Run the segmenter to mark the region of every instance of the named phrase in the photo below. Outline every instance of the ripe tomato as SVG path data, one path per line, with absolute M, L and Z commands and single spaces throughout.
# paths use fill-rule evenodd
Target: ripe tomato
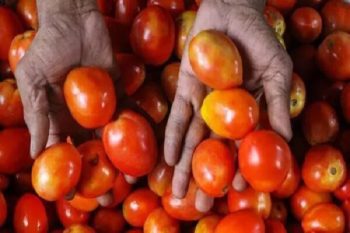
M 159 196 L 163 196 L 165 192 L 170 185 L 172 180 L 174 168 L 167 165 L 163 158 L 165 157 L 162 154 L 161 159 L 152 171 L 152 172 L 148 174 L 148 187 L 155 193 Z
M 306 99 L 306 90 L 304 82 L 301 78 L 300 76 L 295 73 L 293 73 L 292 79 L 292 83 L 290 97 L 290 114 L 291 118 L 294 118 L 300 115 L 300 114 L 304 108 Z
M 273 199 L 272 202 L 270 216 L 267 218 L 270 219 L 279 220 L 280 222 L 285 223 L 287 219 L 288 215 L 288 213 L 286 205 L 282 200 Z
M 52 146 L 43 151 L 35 161 L 32 168 L 32 182 L 35 190 L 39 196 L 48 201 L 54 201 L 63 197 L 73 189 L 77 185 L 80 176 L 82 163 L 80 155 L 77 149 L 73 145 L 66 143 L 60 143 Z
M 291 153 L 288 145 L 281 136 L 272 131 L 264 130 L 260 130 L 251 133 L 243 139 L 240 145 L 238 158 L 239 160 L 239 168 L 243 176 L 247 181 L 255 190 L 265 192 L 271 192 L 278 189 L 287 176 L 289 168 L 291 167 Z
M 302 218 L 308 210 L 312 208 L 312 207 L 321 203 L 328 203 L 332 201 L 330 193 L 321 193 L 315 192 L 311 190 L 304 185 L 303 185 L 299 187 L 299 188 L 292 196 L 290 200 L 291 211 L 296 219 L 301 220 Z
M 344 214 L 342 210 L 334 204 L 324 203 L 325 204 L 320 204 L 313 207 L 308 211 L 307 211 L 302 220 L 302 227 L 305 233 L 321 232 L 325 232 L 340 233 L 344 232 L 345 227 L 345 223 Z
M 259 108 L 253 96 L 243 89 L 235 88 L 237 89 L 223 90 L 216 90 L 210 93 L 204 100 L 201 109 L 201 115 L 203 119 L 212 131 L 216 134 L 223 137 L 235 140 L 240 139 L 247 135 L 251 131 L 255 129 L 259 118 Z
M 147 121 L 143 117 L 136 113 L 125 109 L 119 116 L 117 120 L 106 125 L 103 134 L 103 141 L 106 152 L 113 165 L 118 168 L 121 172 L 135 177 L 139 177 L 147 174 L 151 172 L 157 161 L 157 144 L 153 130 Z
M 271 210 L 271 200 L 270 195 L 269 193 L 259 192 L 250 187 L 249 187 L 242 191 L 237 191 L 232 188 L 229 190 L 228 195 L 228 206 L 229 210 L 231 213 L 236 212 L 240 210 L 249 209 L 253 210 L 263 218 L 266 219 L 269 217 Z
M 192 165 L 192 170 L 193 176 L 197 184 L 204 192 L 210 196 L 215 197 L 221 197 L 225 195 L 228 191 L 230 186 L 232 185 L 232 181 L 235 173 L 234 156 L 234 152 L 230 151 L 229 147 L 225 145 L 222 141 L 215 139 L 207 139 L 200 143 L 195 150 L 193 154 Z
M 176 33 L 175 46 L 175 53 L 180 60 L 182 57 L 186 41 L 193 25 L 196 17 L 196 11 L 185 11 L 177 17 L 175 24 Z
M 114 182 L 113 189 L 112 187 L 113 202 L 110 207 L 114 207 L 118 205 L 123 202 L 132 190 L 132 185 L 127 182 L 126 181 L 123 173 L 119 172 Z
M 138 189 L 131 193 L 126 199 L 123 204 L 123 215 L 127 222 L 131 225 L 135 227 L 143 227 L 144 223 L 151 212 L 159 207 L 160 205 L 159 197 L 147 188 L 141 188 L 143 189 Z
M 240 54 L 236 46 L 231 39 L 222 32 L 211 30 L 206 30 L 199 33 L 190 41 L 189 48 L 189 59 L 193 70 L 199 80 L 211 88 L 220 89 L 226 89 L 236 87 L 241 85 L 243 81 L 242 72 L 242 62 Z
M 173 62 L 175 63 L 168 64 L 163 70 L 161 76 L 161 82 L 163 90 L 164 91 L 166 95 L 168 100 L 171 102 L 174 100 L 176 92 L 178 79 L 179 77 L 180 63 L 178 62 Z
M 133 54 L 131 54 L 121 53 L 116 55 L 117 64 L 118 64 L 120 70 L 121 80 L 123 84 L 125 91 L 127 95 L 131 95 L 135 93 L 137 91 L 144 81 L 146 76 L 145 66 L 141 60 Z
M 63 232 L 64 233 L 96 233 L 96 231 L 92 228 L 87 225 L 83 224 L 74 224 L 76 225 L 72 225 L 66 228 Z
M 320 68 L 326 76 L 332 79 L 332 80 L 336 80 L 345 81 L 350 79 L 350 65 L 348 62 L 350 58 L 350 34 L 338 31 L 333 33 L 326 37 L 320 45 L 318 49 L 318 55 L 317 53 L 318 63 Z
M 221 219 L 221 217 L 217 215 L 209 215 L 205 217 L 204 217 L 197 222 L 194 233 L 214 233 L 215 229 L 217 225 Z
M 35 30 L 38 30 L 38 16 L 37 9 L 36 0 L 20 0 L 17 2 L 16 9 L 17 13 L 21 18 L 23 22 L 24 22 L 26 26 Z
M 344 88 L 341 93 L 341 104 L 343 115 L 347 122 L 350 122 L 350 84 L 346 84 Z
M 329 0 L 322 9 L 322 11 L 321 11 L 324 23 L 324 30 L 326 34 L 328 34 L 335 31 L 341 31 L 350 32 L 350 4 L 347 2 L 339 0 Z
M 133 50 L 138 56 L 142 58 L 145 63 L 151 65 L 160 65 L 166 62 L 170 57 L 174 47 L 175 37 L 175 27 L 174 22 L 170 14 L 164 9 L 158 6 L 148 6 L 137 15 L 133 23 L 131 30 L 130 39 Z
M 122 23 L 123 24 L 127 25 L 131 25 L 134 20 L 134 19 L 139 12 L 144 8 L 146 4 L 146 0 L 116 0 L 115 3 L 115 19 Z
M 271 233 L 287 233 L 287 231 L 285 227 L 282 222 L 281 222 L 277 220 L 273 220 L 269 219 L 265 221 L 265 228 L 266 232 Z
M 326 143 L 334 140 L 339 130 L 339 125 L 337 116 L 335 111 L 331 105 L 324 101 L 318 101 L 312 103 L 306 107 L 305 112 L 303 116 L 303 120 L 302 124 L 304 135 L 310 145 L 314 145 L 319 144 Z
M 21 102 L 20 94 L 17 88 L 16 81 L 12 79 L 6 79 L 0 83 L 0 125 L 6 127 L 24 126 L 23 108 L 22 101 Z
M 184 0 L 148 0 L 148 1 L 147 5 L 150 6 L 154 5 L 159 6 L 167 10 L 175 17 L 181 13 L 185 10 L 185 4 Z
M 30 136 L 28 130 L 23 128 L 9 128 L 0 131 L 0 173 L 7 174 L 14 174 L 25 169 L 30 167 L 33 161 L 30 157 L 29 153 L 30 141 Z
M 286 28 L 286 24 L 283 16 L 277 9 L 271 6 L 266 6 L 264 10 L 264 17 L 268 24 L 272 27 L 275 32 L 281 36 L 285 33 Z
M 68 227 L 75 224 L 86 224 L 88 221 L 90 216 L 89 212 L 87 212 L 76 209 L 67 201 L 62 198 L 56 201 L 56 211 L 59 219 L 63 226 L 67 228 Z
M 7 217 L 8 210 L 7 209 L 7 203 L 4 196 L 2 192 L 0 192 L 0 226 L 1 228 L 4 224 Z
M 114 13 L 114 0 L 97 0 L 97 5 L 100 12 L 104 15 L 112 16 Z
M 268 0 L 267 3 L 267 5 L 272 6 L 276 8 L 284 14 L 285 14 L 293 9 L 297 1 L 298 0 Z
M 14 217 L 13 224 L 15 229 L 17 233 L 30 233 L 34 232 L 41 233 L 46 233 L 48 230 L 48 220 L 44 204 L 42 202 L 36 195 L 27 193 L 22 196 L 18 201 L 15 208 L 14 213 Z
M 314 45 L 306 44 L 299 46 L 292 50 L 290 54 L 293 61 L 294 69 L 297 74 L 299 74 L 304 81 L 307 82 L 315 76 L 314 74 L 318 71 L 316 60 L 317 52 L 317 50 Z
M 75 193 L 73 199 L 68 201 L 70 205 L 76 209 L 81 211 L 90 212 L 96 209 L 99 205 L 96 199 L 97 198 L 88 198 L 84 197 L 80 194 L 79 193 Z
M 88 128 L 95 128 L 102 127 L 110 121 L 116 109 L 116 95 L 112 79 L 106 71 L 95 67 L 82 67 L 71 70 L 68 74 L 64 84 L 64 94 L 67 105 L 74 119 L 82 126 Z
M 350 170 L 347 170 L 347 176 L 345 182 L 343 182 L 341 186 L 337 188 L 334 192 L 334 196 L 339 199 L 339 200 L 344 201 L 348 199 L 350 200 Z
M 0 49 L 0 60 L 7 60 L 8 58 L 9 51 L 10 45 L 14 37 L 19 34 L 23 32 L 23 27 L 20 20 L 16 14 L 9 8 L 0 6 L 0 36 L 1 40 Z
M 123 232 L 124 228 L 125 228 L 126 222 L 121 211 L 118 211 L 113 209 L 101 208 L 96 213 L 93 220 L 93 226 L 95 230 L 99 233 L 109 232 L 114 233 L 119 233 Z
M 128 53 L 132 51 L 131 50 L 129 38 L 130 30 L 130 26 L 122 24 L 122 23 L 115 19 L 114 18 L 105 16 L 104 18 L 111 40 L 113 52 L 118 53 L 124 52 Z
M 230 232 L 239 233 L 245 233 L 249 232 L 260 233 L 264 233 L 265 231 L 265 227 L 263 219 L 257 214 L 254 211 L 250 210 L 240 210 L 240 211 L 233 213 L 230 214 L 224 217 L 218 224 L 215 230 L 215 233 L 226 233 Z
M 159 233 L 163 232 L 170 233 L 179 233 L 180 231 L 180 225 L 178 221 L 167 214 L 167 213 L 163 208 L 159 208 L 154 210 L 148 215 L 148 216 L 144 224 L 144 233 Z

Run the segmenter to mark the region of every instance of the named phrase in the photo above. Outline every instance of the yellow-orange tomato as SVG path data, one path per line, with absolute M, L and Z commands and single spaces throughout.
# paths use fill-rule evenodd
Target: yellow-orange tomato
M 162 208 L 160 208 L 153 210 L 148 216 L 143 226 L 144 232 L 145 233 L 160 233 L 164 232 L 169 233 L 179 233 L 180 231 L 180 226 L 179 221 L 175 219 L 168 215 L 166 211 Z
M 255 129 L 259 118 L 259 108 L 254 98 L 247 91 L 237 88 L 236 89 L 226 90 L 217 90 L 210 93 L 204 100 L 201 110 L 202 117 L 211 130 L 218 135 L 227 138 L 235 140 L 240 139 L 247 135 L 251 131 Z
M 82 126 L 88 128 L 95 128 L 102 127 L 110 121 L 115 111 L 117 99 L 112 79 L 111 78 L 107 71 L 94 67 L 81 67 L 72 70 L 69 73 L 64 84 L 64 94 L 67 105 L 74 119 Z
M 286 24 L 283 15 L 275 8 L 271 6 L 266 6 L 264 11 L 264 15 L 265 19 L 270 26 L 271 27 L 274 29 L 275 33 L 279 34 L 282 37 L 286 29 Z
M 290 114 L 291 118 L 294 118 L 300 115 L 300 114 L 304 108 L 306 99 L 306 90 L 304 82 L 301 78 L 300 76 L 295 73 L 293 73 L 292 79 L 292 83 L 290 95 Z
M 48 148 L 43 152 L 41 154 L 35 161 L 32 168 L 32 181 L 34 189 L 39 196 L 48 201 L 54 201 L 63 197 L 73 189 L 78 183 L 81 171 L 81 164 L 82 164 L 80 155 L 77 149 L 73 145 L 66 143 L 59 143 Z
M 20 0 L 17 2 L 16 9 L 16 10 L 18 14 L 22 19 L 26 25 L 26 26 L 36 30 L 38 29 L 38 16 L 37 9 L 36 0 Z
M 148 174 L 148 185 L 151 190 L 159 196 L 163 196 L 165 192 L 170 185 L 172 180 L 174 168 L 167 165 L 164 160 L 164 156 L 162 154 L 161 159 L 152 171 L 152 172 Z
M 215 229 L 217 225 L 221 219 L 221 217 L 217 215 L 209 215 L 205 217 L 204 217 L 197 222 L 194 233 L 214 233 Z
M 236 46 L 230 38 L 221 32 L 213 30 L 206 30 L 199 33 L 190 41 L 189 48 L 189 59 L 192 67 L 198 79 L 211 88 L 220 89 L 226 89 L 239 86 L 243 83 L 242 70 L 242 62 L 240 54 Z
M 176 34 L 176 39 L 175 52 L 178 58 L 181 59 L 183 54 L 184 46 L 185 48 L 185 43 L 188 37 L 190 31 L 194 23 L 196 16 L 196 11 L 186 11 L 179 15 L 179 16 L 176 20 L 175 24 Z
M 97 198 L 88 198 L 84 197 L 80 194 L 79 193 L 75 193 L 73 199 L 68 201 L 70 205 L 76 209 L 87 212 L 90 212 L 96 209 L 99 205 L 96 199 Z

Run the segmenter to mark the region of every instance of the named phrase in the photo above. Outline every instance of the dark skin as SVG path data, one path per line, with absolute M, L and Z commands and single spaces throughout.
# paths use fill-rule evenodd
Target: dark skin
M 62 135 L 83 132 L 71 118 L 64 103 L 61 88 L 65 75 L 75 66 L 97 66 L 107 69 L 115 80 L 119 78 L 112 51 L 110 40 L 102 15 L 98 12 L 95 0 L 71 0 L 67 1 L 55 0 L 37 0 L 39 16 L 39 30 L 30 49 L 19 64 L 15 73 L 24 106 L 25 117 L 31 136 L 31 154 L 34 159 L 46 146 L 59 142 Z M 205 29 L 212 29 L 223 31 L 235 41 L 243 55 L 245 72 L 244 81 L 247 89 L 259 95 L 265 92 L 271 126 L 288 140 L 292 137 L 289 116 L 289 93 L 292 70 L 292 64 L 288 55 L 276 40 L 272 31 L 264 21 L 262 13 L 265 3 L 261 0 L 203 0 L 199 10 L 197 18 L 190 37 Z M 195 78 L 188 59 L 187 48 L 183 56 L 181 67 L 178 88 L 166 129 L 165 146 L 164 152 L 166 161 L 170 166 L 175 166 L 175 170 L 172 188 L 174 196 L 181 198 L 186 193 L 189 177 L 193 150 L 205 136 L 209 132 L 199 114 L 199 109 L 206 94 L 210 91 Z M 197 195 L 196 206 L 199 210 L 205 212 L 212 206 L 213 200 L 199 190 Z M 233 183 L 235 189 L 243 189 L 246 184 L 238 172 Z M 104 204 L 108 203 L 108 198 L 101 198 L 100 202 Z

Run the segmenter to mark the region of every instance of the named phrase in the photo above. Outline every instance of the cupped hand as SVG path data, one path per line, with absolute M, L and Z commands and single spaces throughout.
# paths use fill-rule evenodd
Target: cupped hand
M 264 1 L 258 0 L 203 0 L 197 14 L 196 20 L 187 41 L 182 59 L 177 91 L 166 129 L 164 152 L 166 162 L 171 166 L 175 166 L 172 188 L 174 196 L 181 198 L 185 195 L 191 172 L 192 154 L 197 145 L 206 137 L 208 130 L 200 114 L 200 109 L 203 100 L 210 90 L 196 78 L 189 61 L 188 52 L 188 45 L 191 38 L 203 30 L 212 29 L 224 32 L 235 42 L 242 56 L 244 72 L 244 86 L 253 93 L 264 93 L 267 102 L 269 119 L 273 129 L 289 140 L 292 136 L 289 112 L 289 95 L 292 72 L 292 62 L 287 53 L 276 39 L 272 29 L 268 26 L 263 17 Z M 196 206 L 198 210 L 205 212 L 212 206 L 213 200 L 200 190 L 197 194 Z M 233 181 L 234 188 L 241 189 L 245 188 L 244 180 L 238 172 Z

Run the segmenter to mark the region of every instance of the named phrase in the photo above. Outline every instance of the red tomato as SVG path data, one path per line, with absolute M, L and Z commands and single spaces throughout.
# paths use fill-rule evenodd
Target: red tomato
M 119 211 L 111 209 L 101 208 L 96 213 L 93 220 L 93 226 L 97 233 L 105 233 L 109 232 L 114 233 L 122 233 L 124 228 L 125 228 L 126 222 L 121 211 Z
M 4 196 L 2 192 L 0 192 L 0 226 L 1 228 L 4 224 L 7 217 L 8 210 L 7 209 L 7 203 Z
M 344 214 L 342 210 L 334 204 L 327 203 L 321 204 L 315 206 L 308 211 L 304 216 L 302 220 L 302 227 L 305 233 L 324 232 L 340 233 L 344 232 L 345 227 L 345 223 Z
M 56 211 L 59 219 L 63 226 L 67 228 L 68 227 L 75 224 L 86 224 L 88 221 L 90 216 L 88 212 L 81 211 L 76 209 L 72 206 L 69 203 L 69 202 L 63 199 L 59 199 L 56 203 Z
M 275 33 L 279 34 L 282 37 L 286 29 L 286 24 L 283 15 L 275 8 L 270 6 L 266 6 L 264 10 L 264 17 L 268 24 L 274 29 Z
M 216 90 L 207 95 L 203 102 L 201 109 L 201 115 L 203 119 L 212 131 L 219 136 L 235 140 L 240 139 L 247 135 L 250 131 L 254 130 L 258 122 L 259 116 L 259 108 L 256 101 L 251 94 L 242 89 L 236 88 L 237 89 L 223 90 Z
M 193 154 L 192 163 L 192 170 L 193 176 L 198 186 L 206 193 L 210 196 L 215 197 L 221 197 L 225 195 L 228 191 L 230 186 L 232 185 L 232 181 L 235 173 L 234 158 L 234 152 L 230 151 L 229 147 L 225 145 L 222 141 L 215 139 L 207 139 L 200 143 L 195 150 Z
M 288 213 L 286 205 L 282 200 L 273 199 L 272 202 L 270 216 L 269 215 L 268 219 L 278 220 L 282 222 L 283 223 L 285 223 L 287 219 L 288 215 Z
M 294 118 L 300 115 L 300 114 L 304 108 L 306 100 L 306 88 L 304 82 L 301 78 L 300 76 L 295 73 L 293 73 L 292 80 L 292 84 L 290 94 L 290 114 L 291 118 Z
M 130 30 L 130 26 L 122 24 L 122 23 L 115 19 L 114 18 L 105 16 L 104 18 L 111 40 L 113 51 L 113 52 L 117 53 L 126 52 L 131 52 L 131 50 L 129 38 Z M 127 0 L 125 1 L 129 1 L 131 0 Z
M 116 121 L 110 123 L 105 126 L 103 134 L 103 141 L 106 152 L 113 165 L 119 169 L 123 173 L 136 177 L 142 176 L 151 172 L 157 161 L 157 144 L 153 130 L 147 121 L 143 117 L 138 114 L 128 110 L 121 113 Z
M 8 58 L 9 51 L 10 45 L 14 37 L 19 34 L 23 32 L 23 27 L 20 20 L 15 13 L 10 8 L 2 7 L 0 5 L 0 36 L 1 40 L 0 49 L 0 60 L 7 60 Z
M 9 174 L 13 174 L 23 170 L 30 167 L 33 161 L 30 157 L 29 153 L 30 141 L 30 137 L 29 133 L 27 129 L 17 128 L 9 128 L 0 131 L 0 173 Z
M 306 82 L 313 78 L 318 69 L 317 67 L 316 58 L 317 54 L 317 50 L 314 45 L 306 44 L 305 45 L 301 45 L 292 50 L 290 54 L 293 61 L 293 65 L 295 72 L 300 75 L 302 79 Z
M 166 62 L 170 57 L 174 47 L 175 37 L 175 27 L 174 22 L 169 13 L 164 9 L 160 7 L 156 6 L 149 6 L 138 14 L 133 23 L 131 30 L 130 39 L 133 50 L 138 56 L 142 58 L 145 63 L 151 65 L 160 65 Z
M 73 199 L 68 201 L 70 205 L 76 209 L 81 211 L 90 212 L 96 209 L 99 205 L 96 199 L 97 198 L 87 198 L 80 195 L 82 194 L 76 193 L 75 192 Z
M 123 202 L 132 190 L 132 185 L 127 182 L 126 181 L 123 173 L 119 172 L 114 182 L 114 184 L 112 190 L 113 198 L 113 202 L 111 205 L 111 207 L 113 207 Z
M 175 62 L 166 66 L 163 70 L 161 76 L 161 82 L 163 90 L 164 91 L 166 95 L 168 100 L 171 102 L 174 100 L 176 92 L 178 79 L 179 77 L 180 64 L 179 62 Z
M 154 5 L 159 6 L 167 10 L 175 17 L 181 13 L 185 10 L 185 4 L 184 0 L 148 0 L 148 6 L 150 6 Z
M 266 232 L 271 233 L 287 233 L 287 231 L 283 224 L 279 221 L 277 220 L 273 220 L 269 219 L 265 221 L 265 225 L 266 229 L 265 227 Z
M 163 208 L 159 208 L 154 210 L 148 215 L 148 216 L 144 224 L 144 233 L 160 233 L 164 232 L 169 233 L 179 233 L 180 231 L 180 225 L 178 221 L 167 214 L 167 213 Z
M 87 225 L 81 224 L 77 224 L 70 226 L 66 228 L 63 232 L 64 233 L 96 233 L 96 231 L 92 228 Z
M 272 6 L 276 8 L 280 11 L 285 14 L 293 9 L 297 1 L 298 0 L 268 0 L 267 3 L 267 5 Z
M 114 0 L 97 0 L 97 5 L 99 10 L 102 14 L 110 16 L 114 14 Z
M 193 25 L 196 17 L 196 11 L 185 11 L 177 17 L 175 24 L 176 33 L 175 48 L 175 53 L 180 60 L 182 57 L 186 41 Z
M 350 122 L 350 84 L 346 84 L 344 88 L 341 93 L 341 104 L 343 115 L 347 122 Z
M 349 2 L 344 1 L 340 0 L 329 0 L 322 9 L 321 13 L 324 21 L 324 30 L 326 34 L 328 34 L 335 31 L 341 31 L 350 32 L 350 6 Z
M 88 128 L 95 128 L 102 127 L 110 121 L 115 111 L 117 100 L 112 79 L 106 71 L 95 67 L 82 67 L 71 70 L 68 74 L 64 84 L 64 94 L 67 105 L 74 119 L 82 126 Z
M 238 158 L 239 160 L 239 168 L 243 176 L 247 181 L 255 190 L 265 192 L 271 192 L 277 190 L 283 182 L 287 176 L 289 168 L 291 167 L 291 153 L 288 145 L 281 136 L 272 131 L 260 130 L 251 133 L 243 139 L 240 145 Z
M 350 170 L 347 170 L 347 177 L 345 181 L 346 182 L 343 182 L 341 186 L 337 188 L 334 192 L 335 197 L 342 201 L 344 201 L 348 199 L 350 200 Z
M 246 233 L 250 232 L 259 233 L 265 233 L 265 227 L 263 219 L 253 211 L 251 210 L 243 210 L 227 215 L 218 223 L 218 224 L 215 230 L 215 233 L 226 233 L 230 232 L 239 233 Z
M 22 196 L 18 201 L 15 208 L 14 213 L 14 219 L 13 221 L 14 227 L 17 233 L 30 233 L 34 232 L 41 233 L 46 233 L 48 230 L 48 220 L 46 212 L 45 207 L 41 200 L 35 195 L 27 193 Z
M 35 190 L 39 196 L 48 201 L 54 201 L 63 197 L 71 191 L 78 183 L 81 172 L 81 165 L 82 167 L 81 157 L 77 149 L 73 145 L 66 143 L 60 143 L 52 146 L 43 151 L 35 161 L 32 168 L 32 182 Z
M 160 202 L 158 196 L 151 191 L 147 188 L 141 188 L 143 189 L 138 189 L 131 193 L 126 199 L 123 204 L 123 215 L 127 222 L 131 225 L 135 227 L 143 227 L 144 223 L 151 212 L 156 209 L 160 206 Z
M 146 0 L 115 0 L 115 19 L 122 23 L 123 24 L 127 25 L 131 25 L 134 20 L 134 19 L 139 12 L 140 12 L 142 8 L 144 8 L 146 4 Z
M 21 102 L 20 94 L 17 88 L 16 81 L 12 79 L 6 79 L 0 83 L 0 125 L 6 127 L 24 126 L 23 108 L 22 101 Z
M 167 165 L 164 160 L 164 156 L 161 156 L 161 159 L 152 171 L 152 172 L 148 174 L 148 187 L 155 193 L 159 196 L 163 196 L 165 192 L 170 185 L 172 180 L 174 168 Z
M 38 30 L 38 16 L 37 9 L 36 0 L 20 0 L 17 2 L 16 9 L 16 10 L 18 14 L 27 27 L 31 28 L 35 30 Z

